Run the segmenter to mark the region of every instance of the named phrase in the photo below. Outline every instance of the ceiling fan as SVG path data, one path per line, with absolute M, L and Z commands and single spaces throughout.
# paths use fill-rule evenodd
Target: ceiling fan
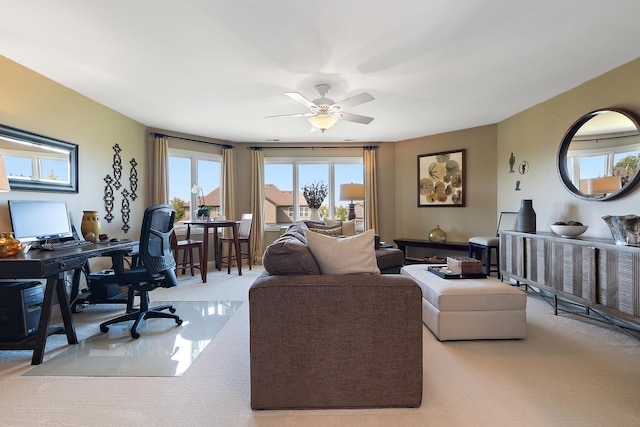
M 266 118 L 292 117 L 309 117 L 309 121 L 312 125 L 311 131 L 319 130 L 324 133 L 327 129 L 331 127 L 340 119 L 357 123 L 366 124 L 371 122 L 374 118 L 345 112 L 341 110 L 346 107 L 351 107 L 375 100 L 373 96 L 365 92 L 346 99 L 337 103 L 325 96 L 331 89 L 328 84 L 319 84 L 314 87 L 321 97 L 312 101 L 297 92 L 287 92 L 286 95 L 306 106 L 310 109 L 310 112 L 289 114 L 272 116 Z

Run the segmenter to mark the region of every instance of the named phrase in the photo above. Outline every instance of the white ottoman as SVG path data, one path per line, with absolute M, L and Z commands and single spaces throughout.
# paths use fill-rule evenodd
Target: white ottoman
M 490 277 L 483 279 L 444 279 L 428 271 L 427 266 L 423 264 L 403 266 L 400 274 L 413 278 L 422 289 L 422 317 L 425 324 L 440 341 L 453 340 L 496 339 L 521 339 L 526 337 L 527 330 L 526 319 L 526 294 L 517 288 Z

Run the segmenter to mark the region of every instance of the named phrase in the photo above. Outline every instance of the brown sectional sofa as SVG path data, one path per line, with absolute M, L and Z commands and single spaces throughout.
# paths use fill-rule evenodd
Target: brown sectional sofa
M 252 409 L 290 409 L 388 407 L 419 407 L 422 399 L 422 316 L 420 287 L 411 279 L 397 274 L 370 274 L 322 275 L 314 258 L 305 243 L 304 232 L 307 224 L 295 222 L 283 236 L 267 248 L 263 257 L 265 271 L 249 289 L 250 319 L 251 391 Z

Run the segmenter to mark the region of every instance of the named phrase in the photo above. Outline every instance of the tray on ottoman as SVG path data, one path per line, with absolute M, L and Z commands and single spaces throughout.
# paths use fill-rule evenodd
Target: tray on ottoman
M 429 266 L 428 271 L 444 279 L 472 279 L 485 278 L 488 276 L 483 273 L 465 273 L 461 274 L 452 272 L 446 267 L 437 267 Z

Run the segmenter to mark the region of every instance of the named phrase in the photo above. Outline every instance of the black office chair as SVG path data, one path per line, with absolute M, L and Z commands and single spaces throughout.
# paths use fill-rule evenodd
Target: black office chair
M 145 211 L 142 226 L 138 257 L 138 265 L 134 266 L 122 274 L 121 282 L 129 287 L 129 294 L 138 293 L 140 300 L 139 308 L 121 316 L 100 324 L 100 331 L 107 332 L 110 324 L 134 320 L 130 333 L 132 338 L 137 339 L 140 335 L 137 330 L 141 321 L 151 318 L 173 318 L 178 325 L 182 324 L 182 320 L 175 313 L 175 308 L 169 304 L 155 307 L 149 307 L 148 292 L 158 287 L 172 287 L 178 285 L 175 273 L 176 264 L 170 242 L 175 215 L 174 209 L 168 204 L 149 206 Z M 167 309 L 170 313 L 163 312 Z

